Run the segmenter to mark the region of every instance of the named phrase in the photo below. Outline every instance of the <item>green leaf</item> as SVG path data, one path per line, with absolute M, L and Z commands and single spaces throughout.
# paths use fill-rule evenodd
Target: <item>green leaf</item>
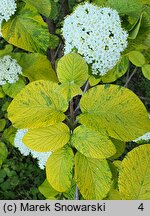
M 54 82 L 58 82 L 58 80 L 56 74 L 52 68 L 50 61 L 46 58 L 48 57 L 44 55 L 39 53 L 33 53 L 29 54 L 23 53 L 16 53 L 12 55 L 18 62 L 19 64 L 22 68 L 23 75 L 28 78 L 32 83 L 32 81 L 41 80 L 49 80 Z
M 100 200 L 104 198 L 106 196 L 110 189 L 111 185 L 111 177 L 112 177 L 110 169 L 106 160 L 102 160 L 90 158 L 88 158 L 83 155 L 79 153 L 77 153 L 75 157 L 75 180 L 78 186 L 81 193 L 85 199 L 92 200 Z
M 116 159 L 122 155 L 125 149 L 126 145 L 126 143 L 116 139 L 112 138 L 111 139 L 111 140 L 113 143 L 116 149 L 116 154 L 115 154 L 109 158 L 112 160 L 113 159 Z
M 121 197 L 119 191 L 116 189 L 111 189 L 107 197 L 107 200 L 121 200 Z
M 150 144 L 146 144 L 135 148 L 131 151 L 130 151 L 122 162 L 122 168 L 120 172 L 119 179 L 119 189 L 122 199 L 131 200 L 149 200 L 150 198 L 150 165 L 149 167 L 150 161 Z
M 59 150 L 53 153 L 49 158 L 46 165 L 46 173 L 48 182 L 51 184 L 54 189 L 60 192 L 62 192 L 66 191 L 70 188 L 71 184 L 72 176 L 73 160 L 74 156 L 72 149 L 67 147 Z
M 45 180 L 38 188 L 41 194 L 42 194 L 46 197 L 44 198 L 54 197 L 59 194 L 59 192 L 52 188 L 52 187 L 47 180 L 46 178 Z
M 37 10 L 30 6 L 31 5 L 27 5 L 24 7 L 13 16 L 9 21 L 4 23 L 2 27 L 2 33 L 3 37 L 7 42 L 27 51 L 34 52 L 44 52 L 47 50 L 49 43 L 49 34 L 47 24 L 43 21 L 42 17 L 38 14 Z
M 137 21 L 132 27 L 129 32 L 129 39 L 135 39 L 137 36 L 138 35 L 141 24 L 142 19 L 143 15 L 142 13 L 141 15 L 138 19 Z
M 34 128 L 43 127 L 55 124 L 64 120 L 65 119 L 65 115 L 63 112 L 67 111 L 68 105 L 64 98 L 59 94 L 55 91 L 58 87 L 59 86 L 55 83 L 49 81 L 39 80 L 41 81 L 36 81 L 31 83 L 28 85 L 23 89 L 21 91 L 14 99 L 11 103 L 8 109 L 8 117 L 16 128 Z
M 146 64 L 142 66 L 142 72 L 145 77 L 146 78 L 150 80 L 150 64 Z
M 2 135 L 2 140 L 7 143 L 14 145 L 14 140 L 16 133 L 17 129 L 15 128 L 11 125 L 11 126 L 4 130 L 3 134 Z
M 4 119 L 0 119 L 0 132 L 3 131 L 4 127 L 5 129 L 6 124 L 6 120 Z
M 122 56 L 121 58 L 114 68 L 107 73 L 106 75 L 102 76 L 102 79 L 103 83 L 108 83 L 116 81 L 116 80 L 125 74 L 128 68 L 129 62 L 128 58 L 126 56 Z
M 0 86 L 0 99 L 5 97 L 5 94 L 2 88 L 2 86 Z
M 56 150 L 61 148 L 69 141 L 70 137 L 70 131 L 68 127 L 68 126 L 63 123 L 58 123 L 58 124 L 50 126 L 43 128 L 30 129 L 25 136 L 24 135 L 23 141 L 29 148 L 38 152 L 56 151 Z
M 7 158 L 8 152 L 8 151 L 5 144 L 2 142 L 0 142 L 0 165 L 2 165 L 3 161 Z
M 88 79 L 90 86 L 94 86 L 98 84 L 101 80 L 101 76 L 100 78 L 96 77 L 95 77 L 92 75 L 90 75 L 89 80 Z
M 18 81 L 12 84 L 8 83 L 6 83 L 6 84 L 2 86 L 3 90 L 7 96 L 8 94 L 8 96 L 13 98 L 25 87 L 25 83 L 24 80 L 20 77 Z
M 131 141 L 149 131 L 150 131 L 150 121 L 148 117 L 147 111 L 143 104 L 140 100 L 133 92 L 126 88 L 120 86 L 114 85 L 110 85 L 102 85 L 94 87 L 87 91 L 82 97 L 80 102 L 80 106 L 82 113 L 79 117 L 79 122 L 87 127 L 93 128 L 98 127 L 106 130 L 109 135 L 110 136 L 119 140 L 126 141 Z
M 51 12 L 51 5 L 50 0 L 35 0 L 37 1 L 29 0 L 22 0 L 27 3 L 28 3 L 36 8 L 39 12 L 40 13 L 45 16 L 48 17 L 49 17 L 49 16 Z
M 69 200 L 74 200 L 75 198 L 76 188 L 76 184 L 74 180 L 72 180 L 71 187 L 65 192 L 62 194 Z
M 145 63 L 145 58 L 143 54 L 138 51 L 132 51 L 128 53 L 129 60 L 136 66 L 138 67 L 142 67 Z
M 2 57 L 6 55 L 8 55 L 12 52 L 13 48 L 13 46 L 9 44 L 7 44 L 4 49 L 0 50 L 0 57 Z
M 73 134 L 71 138 L 71 142 L 74 147 L 81 153 L 87 157 L 95 158 L 100 159 L 108 158 L 116 153 L 116 149 L 115 147 L 109 138 L 106 134 L 102 132 L 98 132 L 87 128 L 84 126 L 78 126 L 73 132 Z
M 70 84 L 74 83 L 80 87 L 84 84 L 88 77 L 88 66 L 83 58 L 78 54 L 74 53 L 70 53 L 62 57 L 59 61 L 57 65 L 57 70 L 59 81 L 62 83 L 66 83 Z

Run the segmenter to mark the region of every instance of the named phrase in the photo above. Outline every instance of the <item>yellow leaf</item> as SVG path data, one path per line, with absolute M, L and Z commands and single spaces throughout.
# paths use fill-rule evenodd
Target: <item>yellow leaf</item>
M 38 152 L 41 152 L 54 151 L 63 147 L 69 141 L 70 135 L 70 131 L 68 127 L 68 126 L 63 123 L 58 123 L 58 124 L 50 126 L 43 128 L 30 129 L 26 135 L 24 136 L 23 141 L 29 148 Z
M 47 179 L 51 186 L 56 190 L 60 192 L 62 192 L 66 191 L 70 188 L 71 184 L 72 176 L 73 162 L 74 155 L 72 149 L 67 147 L 59 150 L 53 153 L 49 158 L 46 165 L 46 171 Z
M 112 175 L 110 169 L 106 160 L 92 159 L 94 158 L 88 158 L 83 155 L 79 153 L 77 153 L 75 157 L 75 180 L 78 186 L 81 193 L 85 199 L 95 200 L 99 200 L 105 198 L 110 189 L 111 185 L 111 179 Z
M 135 148 L 131 151 L 130 151 L 122 162 L 122 166 L 119 177 L 119 189 L 122 199 L 129 200 L 150 200 L 150 144 L 146 144 Z
M 55 91 L 58 87 L 58 84 L 49 81 L 39 80 L 41 81 L 36 81 L 31 83 L 24 88 L 14 99 L 11 103 L 8 109 L 8 116 L 11 121 L 16 128 L 34 128 L 43 127 L 55 124 L 64 120 L 65 119 L 65 115 L 64 113 L 67 109 L 68 105 L 64 98 L 59 94 Z
M 103 85 L 97 86 L 92 88 L 83 95 L 80 102 L 80 106 L 82 113 L 79 118 L 80 123 L 86 126 L 94 129 L 98 126 L 100 128 L 105 129 L 110 136 L 119 140 L 126 141 L 131 141 L 149 131 L 150 131 L 150 121 L 148 117 L 147 111 L 143 104 L 140 100 L 133 92 L 126 88 L 120 86 L 114 85 Z
M 89 129 L 84 126 L 78 126 L 73 132 L 73 134 L 71 138 L 71 142 L 78 151 L 87 157 L 96 158 L 101 159 L 108 158 L 116 153 L 116 149 L 112 142 L 107 135 L 93 130 Z
M 80 87 L 84 84 L 88 77 L 88 66 L 83 58 L 78 54 L 74 53 L 70 53 L 62 57 L 59 61 L 57 65 L 57 70 L 59 81 L 62 83 L 66 83 L 71 84 L 75 83 L 76 84 Z

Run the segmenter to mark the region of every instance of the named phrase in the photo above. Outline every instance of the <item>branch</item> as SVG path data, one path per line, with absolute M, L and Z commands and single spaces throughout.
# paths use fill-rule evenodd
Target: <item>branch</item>
M 137 72 L 138 68 L 136 66 L 132 73 L 127 80 L 124 86 L 125 87 L 129 86 L 128 85 L 128 84 L 136 72 Z

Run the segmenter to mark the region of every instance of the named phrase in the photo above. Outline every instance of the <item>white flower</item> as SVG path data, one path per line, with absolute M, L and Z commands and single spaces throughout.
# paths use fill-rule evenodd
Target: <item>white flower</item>
M 99 75 L 103 75 L 107 73 L 107 72 L 114 67 L 120 58 L 121 53 L 127 46 L 127 39 L 128 35 L 126 31 L 122 29 L 120 19 L 118 14 L 115 10 L 108 8 L 101 8 L 93 5 L 89 3 L 85 3 L 77 7 L 73 13 L 65 18 L 64 23 L 62 30 L 63 36 L 65 40 L 65 45 L 64 54 L 72 52 L 75 50 L 84 57 L 87 63 L 91 65 L 92 74 Z
M 0 16 L 7 21 L 9 20 L 12 15 L 14 15 L 15 12 L 17 7 L 16 2 L 15 0 L 0 0 Z
M 18 64 L 16 60 L 11 58 L 11 56 L 7 55 L 5 56 L 0 58 L 0 85 L 3 85 L 7 83 L 7 82 L 10 83 L 14 83 L 19 79 L 18 75 L 21 74 L 22 74 L 22 69 L 20 65 Z
M 16 1 L 14 0 L 0 0 L 0 37 L 2 37 L 1 29 L 1 25 L 3 20 L 8 21 L 13 14 L 14 16 L 17 6 Z
M 25 145 L 22 140 L 23 140 L 23 138 L 28 131 L 28 129 L 18 129 L 16 134 L 15 136 L 14 143 L 15 147 L 17 147 L 24 156 L 26 156 L 30 154 L 34 157 L 32 158 L 37 158 L 39 167 L 42 169 L 44 169 L 47 161 L 49 157 L 52 153 L 53 152 L 37 152 L 32 150 Z

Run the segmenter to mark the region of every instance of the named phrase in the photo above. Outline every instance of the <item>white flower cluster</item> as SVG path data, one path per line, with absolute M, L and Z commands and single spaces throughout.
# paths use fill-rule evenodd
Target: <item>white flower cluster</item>
M 101 8 L 97 6 L 93 5 L 89 3 L 85 3 L 77 7 L 73 13 L 65 18 L 64 23 L 62 30 L 63 36 L 65 40 L 65 45 L 64 54 L 72 52 L 75 50 L 84 57 L 87 63 L 91 65 L 92 74 L 97 75 L 104 75 L 111 69 L 115 66 L 120 57 L 121 53 L 127 46 L 127 39 L 128 35 L 126 31 L 122 29 L 121 24 L 120 18 L 117 11 L 109 8 Z
M 12 15 L 14 15 L 15 12 L 17 7 L 16 2 L 15 0 L 0 0 L 0 36 L 2 36 L 1 31 L 1 25 L 3 20 L 8 21 Z
M 7 55 L 5 56 L 0 58 L 0 85 L 2 85 L 6 84 L 6 82 L 10 83 L 14 83 L 19 79 L 18 75 L 22 73 L 22 69 L 20 65 L 18 64 L 16 60 L 11 58 L 11 56 Z
M 24 144 L 22 140 L 23 140 L 23 138 L 28 131 L 27 129 L 18 129 L 16 133 L 14 141 L 15 147 L 17 147 L 24 156 L 26 156 L 30 154 L 31 154 L 33 158 L 37 158 L 39 167 L 42 169 L 44 169 L 47 161 L 49 157 L 52 153 L 53 152 L 37 152 L 30 149 Z

